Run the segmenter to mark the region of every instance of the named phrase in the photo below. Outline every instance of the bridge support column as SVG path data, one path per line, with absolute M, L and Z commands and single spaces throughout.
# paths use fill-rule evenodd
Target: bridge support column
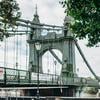
M 98 97 L 100 97 L 100 89 L 98 89 L 97 96 Z
M 76 96 L 79 97 L 80 97 L 83 90 L 83 87 L 78 87 L 76 90 Z
M 37 65 L 38 67 L 37 63 L 38 64 L 37 60 L 38 62 L 36 47 L 35 49 L 35 44 L 31 44 L 29 45 L 30 49 L 29 62 L 29 71 L 36 72 L 38 72 L 38 68 Z M 42 74 L 42 55 L 39 55 L 39 70 Z
M 20 90 L 20 96 L 25 96 L 25 90 Z
M 20 90 L 20 96 L 30 96 L 30 90 L 26 89 L 22 89 L 24 90 Z
M 76 87 L 73 87 L 69 86 L 68 88 L 62 88 L 60 92 L 61 94 L 61 96 L 70 97 L 75 97 L 76 95 Z

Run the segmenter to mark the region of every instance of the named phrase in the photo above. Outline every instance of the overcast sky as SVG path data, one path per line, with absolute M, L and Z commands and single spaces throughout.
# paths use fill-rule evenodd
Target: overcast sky
M 59 0 L 17 0 L 18 4 L 19 3 L 21 10 L 22 14 L 22 18 L 26 19 L 27 20 L 32 20 L 33 18 L 33 16 L 35 12 L 35 7 L 37 3 L 38 8 L 38 12 L 41 24 L 42 23 L 52 24 L 55 25 L 53 24 L 58 25 L 63 25 L 63 21 L 65 16 L 64 11 L 64 10 L 60 4 L 59 5 Z M 86 58 L 90 64 L 92 68 L 97 75 L 100 75 L 100 66 L 99 68 L 100 62 L 100 47 L 96 48 L 88 48 L 85 46 L 86 42 L 87 41 L 78 41 L 83 52 L 86 57 Z M 79 71 L 78 72 L 80 76 L 91 76 L 91 74 L 84 63 L 77 50 L 76 51 L 76 65 L 78 69 L 79 67 Z

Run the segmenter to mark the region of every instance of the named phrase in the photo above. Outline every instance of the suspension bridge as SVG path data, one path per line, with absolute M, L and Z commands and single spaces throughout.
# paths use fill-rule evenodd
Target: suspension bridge
M 0 47 L 0 51 L 4 52 L 0 54 L 0 58 L 2 59 L 2 62 L 0 66 L 0 89 L 6 89 L 4 90 L 11 89 L 17 89 L 22 90 L 24 95 L 27 96 L 36 96 L 37 90 L 38 85 L 39 87 L 39 92 L 40 96 L 68 96 L 73 97 L 78 90 L 79 92 L 84 87 L 93 87 L 100 88 L 99 84 L 100 78 L 96 75 L 87 61 L 77 41 L 74 37 L 72 32 L 69 29 L 70 18 L 66 15 L 64 22 L 64 26 L 60 26 L 44 24 L 40 23 L 39 17 L 36 10 L 36 12 L 34 15 L 33 21 L 26 20 L 22 19 L 19 19 L 16 23 L 16 27 L 12 28 L 13 29 L 5 30 L 0 32 L 0 39 L 4 42 L 2 42 Z M 94 76 L 96 80 L 88 79 L 87 79 L 83 77 L 78 77 L 77 72 L 76 74 L 75 54 L 75 46 L 76 46 L 79 52 L 90 71 Z M 50 63 L 51 67 L 54 64 L 59 63 L 60 67 L 62 65 L 60 75 L 56 74 L 56 72 L 53 74 L 49 73 L 43 73 L 43 70 L 42 65 L 46 63 L 46 62 L 42 63 L 43 56 L 48 50 L 54 58 L 55 60 L 56 61 L 52 64 Z M 54 49 L 59 50 L 62 54 L 62 60 L 60 56 L 54 50 Z M 38 50 L 37 51 L 36 44 L 40 44 L 42 49 Z M 50 65 L 46 64 L 47 68 Z M 9 61 L 11 61 L 11 64 L 9 64 Z

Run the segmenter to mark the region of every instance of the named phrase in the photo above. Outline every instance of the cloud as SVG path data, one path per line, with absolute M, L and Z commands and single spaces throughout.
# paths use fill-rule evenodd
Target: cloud
M 17 1 L 19 4 L 20 9 L 22 13 L 22 18 L 24 18 L 28 20 L 32 19 L 34 11 L 34 2 L 33 4 L 32 0 L 17 0 Z
M 58 0 L 47 0 L 43 1 L 45 2 L 41 1 L 38 3 L 39 7 L 38 10 L 39 8 L 39 13 L 41 22 L 51 24 L 57 24 L 62 25 L 64 17 L 64 10 L 59 3 Z
M 44 1 L 40 0 L 29 0 L 31 1 L 25 0 L 18 0 L 19 5 L 21 9 L 22 14 L 22 18 L 24 18 L 28 20 L 32 20 L 33 18 L 33 16 L 35 12 L 35 7 L 37 3 L 38 8 L 38 12 L 40 19 L 41 22 L 44 23 L 53 24 L 57 24 L 62 25 L 63 23 L 64 15 L 65 17 L 64 10 L 59 3 L 59 1 L 57 0 L 42 0 Z

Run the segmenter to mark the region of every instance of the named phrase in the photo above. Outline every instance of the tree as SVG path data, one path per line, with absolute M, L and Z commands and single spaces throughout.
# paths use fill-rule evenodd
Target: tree
M 0 36 L 1 40 L 5 34 L 4 31 L 5 33 L 6 29 L 13 27 L 14 27 L 14 26 L 16 22 L 19 18 L 21 15 L 21 13 L 19 11 L 20 8 L 19 8 L 17 3 L 16 0 L 1 0 L 0 3 L 0 34 L 1 38 Z M 6 35 L 7 37 L 7 34 Z
M 74 18 L 74 22 L 73 25 L 70 26 L 70 27 L 77 38 L 78 37 L 80 39 L 82 39 L 87 38 L 88 40 L 88 44 L 86 45 L 91 46 L 97 46 L 99 44 L 100 40 L 100 0 L 65 0 L 62 2 L 61 3 L 66 10 L 65 10 L 69 16 L 73 17 Z

